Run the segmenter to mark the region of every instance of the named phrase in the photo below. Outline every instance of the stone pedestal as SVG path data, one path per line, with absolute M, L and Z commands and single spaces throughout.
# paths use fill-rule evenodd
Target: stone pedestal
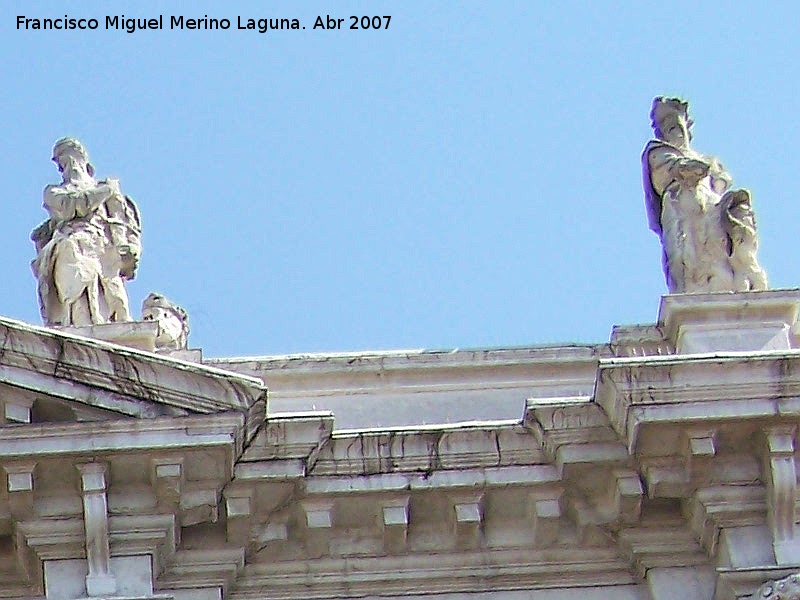
M 56 329 L 85 337 L 96 339 L 151 352 L 155 352 L 155 342 L 158 332 L 158 323 L 154 321 L 131 321 L 79 327 L 56 327 Z
M 202 349 L 185 349 L 181 350 L 156 350 L 159 354 L 173 358 L 189 362 L 201 363 L 203 362 Z
M 736 351 L 748 352 L 757 351 L 782 350 L 793 348 L 793 329 L 800 313 L 800 289 L 750 292 L 666 295 L 662 297 L 658 322 L 666 339 L 673 343 L 678 354 Z
M 93 598 L 105 596 L 111 596 L 115 595 L 117 586 L 115 578 L 110 574 L 101 574 L 97 575 L 87 575 L 86 580 L 86 585 L 87 593 Z

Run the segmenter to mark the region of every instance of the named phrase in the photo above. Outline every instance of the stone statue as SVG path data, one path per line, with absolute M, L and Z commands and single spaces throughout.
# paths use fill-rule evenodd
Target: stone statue
M 57 141 L 53 149 L 53 159 L 62 175 L 62 183 L 45 187 L 43 204 L 50 217 L 32 232 L 31 237 L 37 249 L 37 256 L 31 265 L 37 281 L 41 314 L 46 325 L 75 327 L 131 320 L 127 295 L 123 281 L 134 278 L 141 251 L 141 226 L 138 208 L 132 200 L 121 193 L 118 179 L 96 180 L 87 152 L 81 142 L 73 138 L 64 138 Z
M 150 293 L 142 303 L 142 321 L 155 321 L 158 325 L 158 331 L 155 342 L 156 351 L 186 350 L 190 330 L 186 311 L 163 296 L 157 293 Z
M 688 103 L 676 98 L 657 97 L 653 101 L 651 119 L 656 138 L 648 143 L 643 152 L 643 178 L 649 225 L 661 238 L 663 253 L 663 267 L 670 293 L 697 293 L 702 292 L 762 290 L 767 288 L 766 274 L 756 259 L 757 241 L 756 224 L 749 191 L 743 189 L 729 190 L 733 179 L 716 158 L 698 153 L 690 147 L 692 122 L 688 113 Z
M 746 190 L 735 190 L 727 193 L 723 198 L 723 225 L 728 237 L 728 251 L 734 276 L 734 290 L 763 290 L 767 288 L 767 280 L 765 271 L 759 265 L 756 256 L 758 244 L 755 217 L 752 207 L 750 193 Z
M 763 584 L 752 598 L 755 600 L 800 600 L 800 574 L 794 574 L 776 581 L 769 581 Z

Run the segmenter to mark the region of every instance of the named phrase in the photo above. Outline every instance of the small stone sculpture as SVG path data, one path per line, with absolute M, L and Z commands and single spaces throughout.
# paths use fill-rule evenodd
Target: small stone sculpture
M 45 187 L 43 204 L 50 217 L 32 232 L 31 237 L 36 246 L 37 256 L 32 263 L 33 272 L 38 281 L 38 293 L 42 317 L 46 325 L 75 327 L 131 320 L 128 299 L 123 280 L 134 279 L 141 251 L 141 227 L 139 211 L 134 202 L 121 192 L 118 179 L 96 180 L 87 152 L 81 142 L 73 138 L 63 138 L 57 141 L 53 149 L 53 159 L 62 175 L 62 183 Z
M 762 585 L 753 597 L 753 600 L 800 600 L 800 574 L 794 574 L 776 581 L 768 581 Z
M 656 138 L 648 143 L 643 152 L 643 176 L 649 227 L 661 237 L 663 253 L 663 267 L 670 293 L 687 293 L 762 290 L 767 288 L 766 274 L 757 262 L 756 253 L 758 243 L 755 220 L 749 191 L 743 189 L 729 190 L 733 179 L 716 158 L 700 154 L 690 148 L 692 122 L 688 113 L 688 103 L 676 98 L 656 97 L 653 102 L 651 118 Z
M 187 312 L 181 307 L 175 304 L 162 295 L 155 293 L 150 293 L 142 303 L 142 321 L 155 321 L 158 325 L 158 331 L 155 342 L 156 351 L 186 350 L 188 337 L 190 331 Z
M 755 217 L 752 207 L 750 195 L 747 190 L 735 190 L 727 193 L 723 198 L 723 225 L 728 237 L 728 251 L 734 276 L 734 290 L 762 290 L 767 288 L 767 280 L 765 271 L 759 265 L 756 256 L 758 244 Z

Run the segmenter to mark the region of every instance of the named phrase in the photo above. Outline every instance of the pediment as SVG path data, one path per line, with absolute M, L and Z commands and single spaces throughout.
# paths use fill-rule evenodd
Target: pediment
M 88 421 L 220 413 L 233 411 L 248 414 L 266 403 L 266 388 L 259 379 L 196 363 L 181 360 L 49 328 L 40 327 L 0 317 L 0 399 L 4 423 L 22 423 L 37 421 Z

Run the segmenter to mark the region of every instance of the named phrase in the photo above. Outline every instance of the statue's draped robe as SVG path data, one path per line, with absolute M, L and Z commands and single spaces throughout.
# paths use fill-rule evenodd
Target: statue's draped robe
M 642 157 L 645 194 L 649 225 L 661 238 L 663 251 L 663 266 L 670 293 L 729 291 L 733 289 L 733 274 L 728 255 L 728 238 L 723 226 L 720 201 L 732 179 L 716 160 L 672 145 L 659 139 L 647 143 Z M 709 173 L 695 184 L 681 175 L 679 167 L 688 160 L 699 160 L 709 165 Z
M 46 187 L 44 194 L 44 205 L 52 217 L 34 232 L 39 252 L 31 267 L 38 280 L 38 290 L 42 315 L 46 324 L 80 326 L 129 319 L 127 297 L 120 274 L 121 258 L 113 238 L 111 228 L 116 219 L 110 216 L 106 202 L 93 207 L 86 193 L 91 187 L 64 184 Z

